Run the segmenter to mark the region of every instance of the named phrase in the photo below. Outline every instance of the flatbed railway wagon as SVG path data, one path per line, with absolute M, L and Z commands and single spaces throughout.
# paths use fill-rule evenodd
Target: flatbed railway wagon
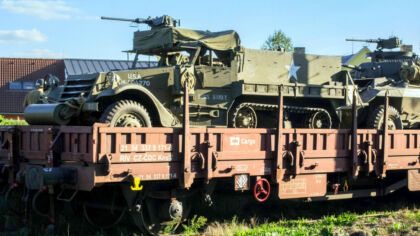
M 190 127 L 188 105 L 188 91 L 185 89 L 184 105 L 184 120 L 182 128 L 164 128 L 160 127 L 142 128 L 110 127 L 106 124 L 97 123 L 90 127 L 74 126 L 0 126 L 0 182 L 6 201 L 12 201 L 9 197 L 20 192 L 31 199 L 33 211 L 48 218 L 54 224 L 58 207 L 54 207 L 61 202 L 74 202 L 83 209 L 83 214 L 88 222 L 99 227 L 113 226 L 126 214 L 130 215 L 137 226 L 146 234 L 156 234 L 164 227 L 165 222 L 186 218 L 194 201 L 201 198 L 200 204 L 211 203 L 212 196 L 221 188 L 253 195 L 256 201 L 263 202 L 269 198 L 288 199 L 327 200 L 385 195 L 405 187 L 412 191 L 420 191 L 420 130 L 388 130 L 387 119 L 382 130 L 357 129 L 357 106 L 353 101 L 353 129 L 283 129 L 281 121 L 276 128 L 261 129 Z M 279 88 L 279 106 L 278 122 L 282 120 L 283 101 L 281 88 Z M 13 204 L 6 202 L 6 207 L 20 207 L 26 204 Z M 100 215 L 94 213 L 98 210 L 110 212 Z M 40 197 L 49 199 L 46 204 Z M 388 107 L 387 97 L 384 106 Z M 386 108 L 385 117 L 389 114 Z

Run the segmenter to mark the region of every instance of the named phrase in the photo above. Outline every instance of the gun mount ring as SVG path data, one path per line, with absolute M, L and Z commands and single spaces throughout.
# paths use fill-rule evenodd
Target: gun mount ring
M 267 200 L 270 194 L 270 184 L 267 179 L 263 178 L 260 178 L 256 183 L 254 187 L 254 198 L 259 202 L 263 202 Z

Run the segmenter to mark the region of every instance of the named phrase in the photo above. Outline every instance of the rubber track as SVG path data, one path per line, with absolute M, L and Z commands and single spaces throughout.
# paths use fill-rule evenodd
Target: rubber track
M 329 114 L 327 110 L 322 108 L 304 107 L 293 106 L 283 105 L 283 110 L 290 113 L 301 114 L 311 114 L 320 111 L 327 112 L 325 113 Z M 278 105 L 269 104 L 251 103 L 240 103 L 242 104 L 238 107 L 248 106 L 252 107 L 254 110 L 259 111 L 277 111 L 278 109 Z

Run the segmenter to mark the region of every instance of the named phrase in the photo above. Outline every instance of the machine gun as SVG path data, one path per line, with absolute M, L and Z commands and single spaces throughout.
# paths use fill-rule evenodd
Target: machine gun
M 401 40 L 397 37 L 391 37 L 388 39 L 369 39 L 365 40 L 355 39 L 346 39 L 346 41 L 362 42 L 371 43 L 375 43 L 377 44 L 377 48 L 378 50 L 387 49 L 392 49 L 400 47 L 401 43 Z
M 146 24 L 152 28 L 164 26 L 165 27 L 176 27 L 180 25 L 180 20 L 176 20 L 168 15 L 164 15 L 160 17 L 154 17 L 156 18 L 149 17 L 146 19 L 141 18 L 131 19 L 122 18 L 106 17 L 102 16 L 101 19 L 104 20 L 126 21 L 140 24 Z
M 365 71 L 365 69 L 360 67 L 361 66 L 357 66 L 348 64 L 342 64 L 342 66 L 348 68 L 358 71 Z

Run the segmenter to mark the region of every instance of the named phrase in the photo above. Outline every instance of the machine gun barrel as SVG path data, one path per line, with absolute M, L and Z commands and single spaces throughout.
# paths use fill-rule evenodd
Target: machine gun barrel
M 359 66 L 352 65 L 348 64 L 342 64 L 343 67 L 353 69 L 357 71 L 364 71 L 364 69 Z
M 362 42 L 373 43 L 379 43 L 380 41 L 381 40 L 373 39 L 369 39 L 365 40 L 359 39 L 346 39 L 346 41 Z
M 387 49 L 392 49 L 397 48 L 401 45 L 401 41 L 399 38 L 395 37 L 391 37 L 388 39 L 368 39 L 364 40 L 358 39 L 346 39 L 346 41 L 347 41 L 366 42 L 367 43 L 375 43 L 377 44 L 377 48 L 378 50 Z
M 109 20 L 122 21 L 131 22 L 139 24 L 146 24 L 151 27 L 151 28 L 164 26 L 165 27 L 175 27 L 179 26 L 179 20 L 177 21 L 171 17 L 166 15 L 164 15 L 160 17 L 154 17 L 156 18 L 149 17 L 146 19 L 140 18 L 130 19 L 124 18 L 106 17 L 102 16 L 101 19 L 104 20 Z
M 101 19 L 104 20 L 110 20 L 121 21 L 125 21 L 137 23 L 148 23 L 148 20 L 140 18 L 132 19 L 123 18 L 107 17 L 102 16 Z

